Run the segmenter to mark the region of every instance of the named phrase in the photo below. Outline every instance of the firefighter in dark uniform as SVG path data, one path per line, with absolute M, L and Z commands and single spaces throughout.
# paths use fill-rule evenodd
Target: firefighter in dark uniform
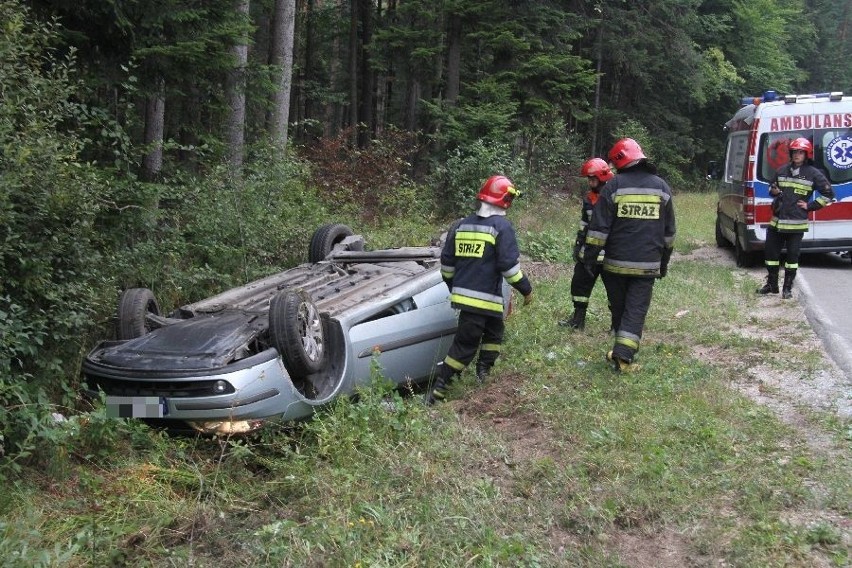
M 612 312 L 613 325 L 616 330 L 613 349 L 607 353 L 607 359 L 617 372 L 633 370 L 635 354 L 638 350 L 655 280 L 666 275 L 675 235 L 675 217 L 671 191 L 667 183 L 656 175 L 656 167 L 649 162 L 636 141 L 628 137 L 617 141 L 608 154 L 609 160 L 618 171 L 617 175 L 604 186 L 593 212 L 582 257 L 585 264 L 591 268 L 596 264 L 600 250 L 605 249 L 602 277 Z
M 769 192 L 774 198 L 772 205 L 773 216 L 767 229 L 764 253 L 766 267 L 768 273 L 765 285 L 757 290 L 758 294 L 779 293 L 778 286 L 781 250 L 786 246 L 785 271 L 782 292 L 782 299 L 792 299 L 792 287 L 797 272 L 800 249 L 804 233 L 808 231 L 808 212 L 819 209 L 831 203 L 834 198 L 834 192 L 828 180 L 820 170 L 812 165 L 813 147 L 809 140 L 803 137 L 795 139 L 789 146 L 790 163 L 778 169 L 770 186 Z M 810 199 L 814 191 L 818 191 L 821 196 L 811 201 Z
M 613 174 L 607 162 L 599 158 L 593 158 L 586 161 L 581 168 L 581 176 L 587 178 L 589 188 L 584 197 L 582 205 L 580 228 L 577 233 L 572 256 L 575 263 L 570 289 L 573 303 L 573 312 L 570 319 L 557 321 L 559 325 L 577 330 L 584 330 L 586 315 L 590 296 L 601 270 L 601 264 L 597 263 L 592 270 L 587 270 L 581 260 L 580 253 L 585 242 L 589 224 L 593 209 L 598 199 L 600 190 L 608 180 L 613 179 Z
M 477 378 L 483 382 L 500 354 L 504 331 L 504 308 L 502 291 L 504 279 L 524 296 L 524 306 L 532 301 L 532 285 L 521 270 L 519 250 L 514 229 L 505 216 L 513 200 L 519 193 L 508 178 L 501 176 L 491 176 L 482 186 L 477 196 L 479 204 L 476 212 L 464 219 L 447 234 L 441 256 L 441 273 L 450 290 L 452 306 L 460 310 L 457 331 L 447 356 L 438 367 L 435 385 L 426 393 L 426 403 L 431 404 L 445 399 L 448 388 L 455 376 L 461 373 L 479 352 L 476 367 Z

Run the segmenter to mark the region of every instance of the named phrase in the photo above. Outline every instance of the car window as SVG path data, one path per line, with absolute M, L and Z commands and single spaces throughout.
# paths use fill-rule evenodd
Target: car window
M 769 182 L 773 179 L 776 171 L 780 168 L 789 163 L 789 145 L 794 139 L 807 136 L 804 132 L 783 131 L 783 132 L 767 133 L 762 135 L 760 141 L 760 146 L 758 154 L 758 179 Z
M 388 317 L 411 311 L 418 309 L 413 298 L 407 298 L 374 315 L 364 320 L 364 322 L 374 321 Z
M 727 168 L 725 175 L 724 181 L 743 181 L 743 170 L 746 159 L 746 151 L 748 139 L 748 132 L 743 132 L 734 134 L 730 137 L 727 150 L 726 162 Z
M 852 180 L 852 131 L 846 129 L 842 130 L 819 130 L 814 133 L 814 165 L 822 170 L 832 184 L 844 183 Z M 761 136 L 759 153 L 758 178 L 763 181 L 772 181 L 775 171 L 789 162 L 789 145 L 795 138 L 804 137 L 810 139 L 812 131 L 787 131 L 776 133 L 768 133 Z

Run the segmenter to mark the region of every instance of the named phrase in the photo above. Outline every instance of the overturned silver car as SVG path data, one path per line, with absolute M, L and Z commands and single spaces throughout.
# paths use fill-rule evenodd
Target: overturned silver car
M 367 251 L 362 238 L 340 223 L 321 226 L 310 239 L 309 262 L 161 315 L 159 305 L 150 289 L 134 288 L 122 292 L 117 311 L 116 340 L 102 341 L 86 357 L 82 367 L 86 392 L 91 396 L 106 395 L 107 410 L 112 416 L 147 419 L 166 426 L 180 427 L 187 424 L 202 432 L 243 432 L 255 429 L 267 418 L 287 420 L 306 417 L 338 396 L 353 394 L 357 386 L 370 381 L 372 360 L 377 361 L 384 377 L 399 384 L 428 380 L 449 348 L 457 323 L 457 313 L 450 305 L 448 288 L 440 276 L 440 245 Z

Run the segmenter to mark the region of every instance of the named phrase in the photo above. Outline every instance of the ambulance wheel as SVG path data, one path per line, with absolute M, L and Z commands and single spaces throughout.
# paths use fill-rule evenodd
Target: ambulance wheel
M 752 252 L 747 252 L 742 245 L 739 236 L 735 240 L 735 256 L 736 266 L 745 268 L 752 267 L 755 263 L 755 254 Z
M 715 228 L 715 238 L 717 247 L 722 248 L 730 248 L 731 244 L 724 235 L 722 231 L 720 218 L 717 213 Z

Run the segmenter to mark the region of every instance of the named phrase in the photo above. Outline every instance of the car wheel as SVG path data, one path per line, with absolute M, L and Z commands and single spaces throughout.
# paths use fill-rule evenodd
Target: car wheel
M 722 231 L 721 227 L 721 223 L 719 215 L 717 214 L 715 226 L 715 238 L 717 247 L 724 248 L 729 248 L 731 245 L 729 241 L 725 237 Z
M 344 239 L 354 234 L 351 228 L 346 225 L 340 224 L 329 224 L 319 227 L 312 236 L 309 248 L 308 258 L 309 262 L 314 263 L 324 260 L 334 247 Z
M 734 245 L 735 251 L 735 258 L 736 266 L 745 268 L 752 267 L 755 262 L 755 257 L 754 253 L 745 251 L 741 243 L 738 232 L 735 230 L 735 241 Z
M 148 314 L 160 315 L 160 308 L 151 290 L 146 288 L 132 288 L 124 291 L 120 297 L 117 310 L 116 335 L 118 340 L 127 340 L 140 337 L 150 332 L 152 328 L 147 319 Z
M 293 378 L 300 378 L 319 371 L 324 365 L 326 344 L 322 319 L 316 307 L 310 300 L 306 293 L 289 289 L 285 289 L 271 299 L 269 314 L 269 326 L 272 343 L 282 357 L 285 366 Z

